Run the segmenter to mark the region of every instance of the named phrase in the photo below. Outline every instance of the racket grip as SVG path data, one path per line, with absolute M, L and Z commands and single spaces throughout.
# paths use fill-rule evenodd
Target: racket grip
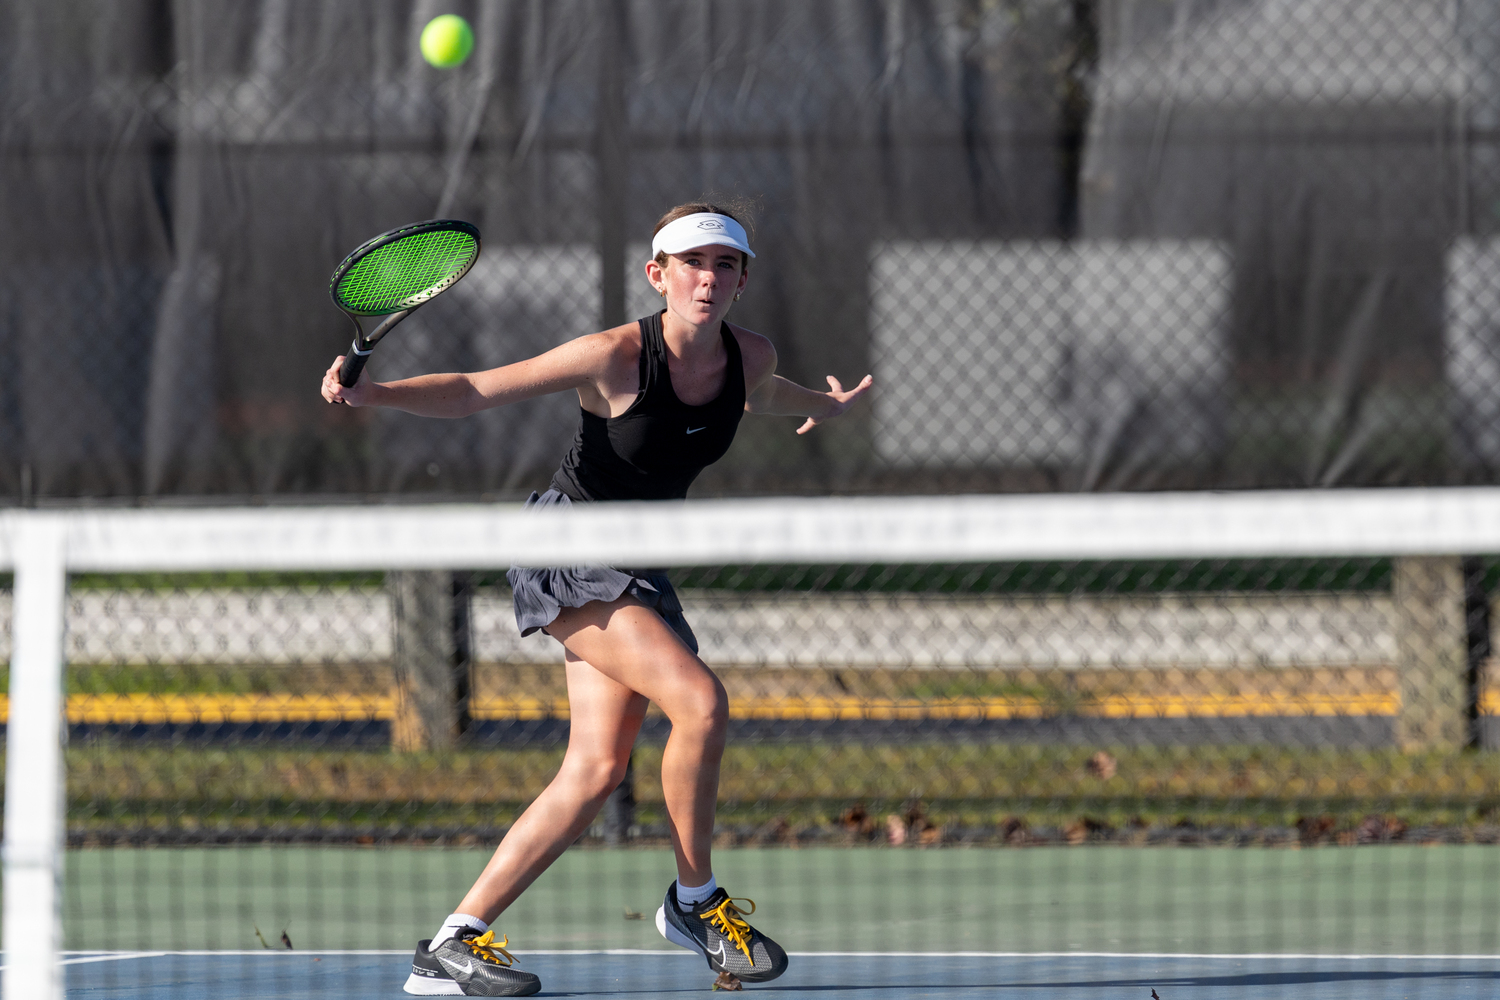
M 373 347 L 362 349 L 360 340 L 356 339 L 345 357 L 340 370 L 339 383 L 345 387 L 353 386 L 364 368 L 368 358 L 373 351 Z

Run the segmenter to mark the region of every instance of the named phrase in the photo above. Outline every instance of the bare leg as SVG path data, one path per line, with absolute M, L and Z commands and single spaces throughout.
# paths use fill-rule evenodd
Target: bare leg
M 662 781 L 680 879 L 684 885 L 702 885 L 712 876 L 711 849 L 720 770 L 728 718 L 728 700 L 724 688 L 712 671 L 686 646 L 655 612 L 628 598 L 608 605 L 596 602 L 579 609 L 568 609 L 549 626 L 549 631 L 563 641 L 570 653 L 581 657 L 604 674 L 655 703 L 670 719 L 673 728 L 663 754 Z
M 593 602 L 581 609 L 567 609 L 547 629 L 564 643 L 571 718 L 569 746 L 558 774 L 512 827 L 457 910 L 492 923 L 587 827 L 621 779 L 649 700 L 657 702 L 674 724 L 663 761 L 663 783 L 681 877 L 685 884 L 701 884 L 711 875 L 710 853 L 719 764 L 724 744 L 727 698 L 719 681 L 654 612 L 628 597 L 612 603 Z
M 619 784 L 647 707 L 647 700 L 607 677 L 587 663 L 569 654 L 565 663 L 571 720 L 569 745 L 558 774 L 513 825 L 456 911 L 492 922 L 572 844 L 594 818 L 613 789 Z

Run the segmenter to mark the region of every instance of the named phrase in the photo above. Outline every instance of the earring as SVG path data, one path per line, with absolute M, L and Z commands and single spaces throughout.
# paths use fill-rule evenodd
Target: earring
M 665 289 L 666 288 L 662 287 L 657 289 L 661 297 L 665 298 Z
M 737 293 L 734 297 L 734 301 L 739 301 L 742 293 Z

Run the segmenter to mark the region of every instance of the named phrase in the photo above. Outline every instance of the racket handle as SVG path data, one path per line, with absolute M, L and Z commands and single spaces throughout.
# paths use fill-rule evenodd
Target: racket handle
M 368 358 L 373 352 L 373 346 L 367 346 L 361 349 L 361 339 L 356 339 L 345 357 L 340 370 L 339 383 L 345 387 L 351 387 L 356 383 L 360 374 L 364 368 Z

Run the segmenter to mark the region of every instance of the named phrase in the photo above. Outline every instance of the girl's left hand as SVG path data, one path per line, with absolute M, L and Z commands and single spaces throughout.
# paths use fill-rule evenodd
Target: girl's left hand
M 832 390 L 824 396 L 833 401 L 831 411 L 821 417 L 810 417 L 797 430 L 797 434 L 804 434 L 823 421 L 839 416 L 851 406 L 857 399 L 873 386 L 873 377 L 868 375 L 853 389 L 845 391 L 837 378 L 831 375 L 826 378 Z

